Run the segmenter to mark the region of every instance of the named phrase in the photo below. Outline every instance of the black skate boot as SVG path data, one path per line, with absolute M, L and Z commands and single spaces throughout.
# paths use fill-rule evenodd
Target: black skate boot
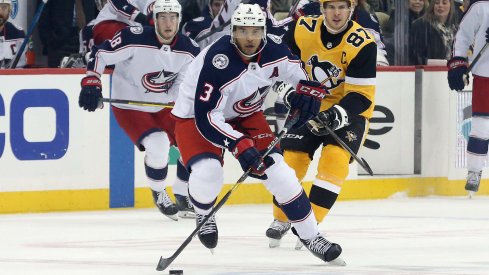
M 195 211 L 189 199 L 189 197 L 181 195 L 175 194 L 176 201 L 176 205 L 179 212 L 178 211 L 178 216 L 181 218 L 195 218 Z
M 161 192 L 159 192 L 152 190 L 153 201 L 158 208 L 160 212 L 171 219 L 176 221 L 178 220 L 177 216 L 178 210 L 175 204 L 172 202 L 165 189 Z
M 482 172 L 480 172 L 468 171 L 467 179 L 465 187 L 465 190 L 468 191 L 469 195 L 469 198 L 472 198 L 478 190 L 479 188 L 481 177 Z
M 341 246 L 335 243 L 330 242 L 319 233 L 316 237 L 310 240 L 305 240 L 301 239 L 301 241 L 307 249 L 313 253 L 317 257 L 324 261 L 334 265 L 338 265 L 342 266 L 346 265 L 345 261 L 339 257 L 342 251 Z
M 291 231 L 296 235 L 306 248 L 315 256 L 328 263 L 332 265 L 345 266 L 346 262 L 338 256 L 341 254 L 342 250 L 341 246 L 335 243 L 330 242 L 319 233 L 313 239 L 307 240 L 301 239 L 298 234 L 294 227 Z
M 213 216 L 209 218 L 205 224 L 201 227 L 198 233 L 199 240 L 200 240 L 203 245 L 211 250 L 211 253 L 213 253 L 213 249 L 217 246 L 218 238 L 218 231 L 215 219 L 215 218 L 214 214 Z M 196 216 L 196 222 L 197 226 L 202 223 L 203 220 L 207 217 L 206 215 L 202 215 L 197 213 Z
M 266 231 L 266 235 L 269 239 L 269 246 L 270 248 L 274 248 L 279 247 L 281 242 L 281 238 L 286 234 L 291 227 L 291 226 L 290 222 L 282 222 L 275 219 Z

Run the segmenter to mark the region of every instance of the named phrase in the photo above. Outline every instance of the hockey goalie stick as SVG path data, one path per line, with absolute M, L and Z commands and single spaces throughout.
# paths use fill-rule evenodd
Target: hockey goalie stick
M 26 46 L 33 31 L 39 20 L 41 14 L 44 8 L 44 7 L 48 0 L 42 0 L 38 8 L 31 24 L 25 37 L 23 42 L 14 59 L 10 66 L 10 69 L 15 69 Z
M 251 168 L 245 172 L 217 204 L 213 209 L 206 217 L 194 230 L 180 246 L 169 258 L 165 258 L 161 257 L 156 268 L 157 271 L 162 271 L 166 269 L 179 255 L 191 241 L 203 225 L 224 205 L 231 195 L 241 184 L 249 175 L 251 171 Z M 266 157 L 287 133 L 292 126 L 298 121 L 299 117 L 298 113 L 291 114 L 291 119 L 287 122 L 283 129 L 275 139 L 269 144 L 266 152 L 262 156 L 262 158 Z
M 324 127 L 328 133 L 329 134 L 333 137 L 342 148 L 349 152 L 352 157 L 358 162 L 360 166 L 364 168 L 371 176 L 373 176 L 373 172 L 369 165 L 368 164 L 363 158 L 359 158 L 353 151 L 344 141 L 340 139 L 336 133 L 330 128 L 326 125 L 324 125 Z M 307 123 L 317 123 L 313 120 L 311 120 Z
M 221 31 L 225 28 L 230 25 L 231 21 L 231 18 L 216 28 L 207 33 L 202 34 L 201 36 L 197 36 L 194 40 L 197 42 L 199 42 L 211 36 L 216 33 Z M 218 14 L 216 17 L 219 17 L 224 8 L 224 4 Z M 250 3 L 249 2 L 249 0 L 242 0 L 241 3 L 246 4 Z
M 175 104 L 169 104 L 154 102 L 139 101 L 129 100 L 118 99 L 106 98 L 101 98 L 99 102 L 99 106 L 102 106 L 101 103 L 104 102 L 108 103 L 125 104 L 129 105 L 146 106 L 158 107 L 173 108 Z

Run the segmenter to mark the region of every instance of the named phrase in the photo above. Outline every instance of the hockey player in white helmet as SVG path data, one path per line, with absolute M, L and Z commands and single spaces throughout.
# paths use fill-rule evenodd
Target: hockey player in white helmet
M 240 4 L 234 13 L 231 22 L 232 34 L 223 36 L 197 56 L 190 67 L 181 87 L 172 115 L 177 119 L 175 133 L 184 164 L 191 172 L 189 180 L 189 194 L 197 216 L 196 222 L 199 226 L 204 219 L 208 218 L 223 184 L 223 150 L 229 150 L 239 162 L 244 171 L 251 171 L 250 176 L 263 182 L 268 190 L 275 196 L 294 226 L 295 231 L 306 246 L 314 255 L 327 262 L 337 261 L 342 249 L 338 244 L 331 243 L 320 234 L 309 202 L 292 169 L 285 164 L 278 145 L 274 147 L 268 156 L 261 156 L 275 137 L 262 112 L 263 102 L 272 84 L 277 80 L 286 80 L 298 86 L 297 93 L 294 88 L 284 91 L 280 94 L 291 109 L 293 127 L 300 127 L 309 119 L 315 117 L 319 108 L 320 99 L 325 96 L 325 89 L 319 83 L 308 81 L 300 62 L 280 40 L 267 39 L 265 25 L 265 17 L 259 5 Z M 198 232 L 199 239 L 208 249 L 215 249 L 218 241 L 218 230 L 215 216 L 211 216 Z
M 10 22 L 8 22 L 9 16 L 12 9 L 12 0 L 0 0 L 0 68 L 10 68 L 10 63 L 14 60 L 18 50 L 20 48 L 25 37 L 25 34 L 23 30 Z M 18 68 L 25 66 L 25 54 L 22 54 L 17 65 Z
M 88 64 L 86 77 L 82 78 L 79 106 L 91 113 L 101 106 L 99 102 L 102 96 L 102 89 L 99 77 L 107 65 L 116 65 L 112 75 L 113 81 L 112 98 L 129 100 L 168 103 L 175 101 L 183 78 L 191 61 L 195 58 L 199 51 L 198 45 L 187 37 L 177 33 L 180 20 L 181 8 L 177 0 L 156 0 L 154 7 L 155 27 L 145 27 L 137 26 L 125 28 L 110 40 L 93 47 Z M 111 107 L 117 121 L 139 150 L 145 151 L 144 166 L 155 204 L 163 214 L 175 220 L 178 209 L 170 199 L 166 191 L 169 151 L 171 145 L 175 145 L 174 132 L 174 121 L 170 116 L 170 109 L 160 107 L 116 104 Z

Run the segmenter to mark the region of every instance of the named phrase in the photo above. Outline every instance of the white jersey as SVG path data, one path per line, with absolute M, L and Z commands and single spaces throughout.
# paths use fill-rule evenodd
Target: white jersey
M 474 45 L 473 54 L 468 61 L 472 61 L 486 44 L 486 39 L 485 37 L 486 31 L 489 27 L 489 1 L 480 1 L 472 4 L 464 16 L 459 26 L 459 29 L 455 37 L 452 55 L 466 57 L 470 46 Z M 489 50 L 487 50 L 480 58 L 472 69 L 472 73 L 479 76 L 489 77 Z
M 108 0 L 106 5 L 102 9 L 99 13 L 97 17 L 94 21 L 94 25 L 99 23 L 103 21 L 112 20 L 125 23 L 130 26 L 141 26 L 141 24 L 134 21 L 136 17 L 140 12 L 146 15 L 150 14 L 152 10 L 155 0 Z
M 10 64 L 15 58 L 25 38 L 25 34 L 23 30 L 12 23 L 7 21 L 4 25 L 4 27 L 0 33 L 0 69 L 9 68 Z M 26 47 L 21 55 L 16 67 L 19 68 L 24 67 L 26 61 L 25 52 L 28 48 Z
M 178 34 L 171 45 L 161 45 L 157 39 L 154 27 L 126 27 L 110 41 L 106 41 L 102 44 L 94 47 L 91 53 L 87 68 L 87 74 L 102 74 L 107 65 L 115 65 L 112 77 L 113 87 L 111 97 L 115 99 L 167 103 L 175 101 L 179 88 L 188 66 L 199 52 L 199 47 L 194 41 L 184 35 Z M 155 112 L 160 111 L 162 107 L 128 105 L 124 104 L 114 104 L 117 108 L 137 110 L 147 112 Z
M 171 113 L 177 118 L 195 118 L 197 127 L 203 136 L 212 143 L 223 148 L 228 148 L 229 144 L 243 136 L 241 132 L 235 130 L 226 122 L 239 117 L 246 117 L 263 110 L 263 103 L 271 85 L 278 80 L 285 81 L 295 86 L 301 79 L 307 79 L 307 74 L 303 69 L 297 56 L 292 55 L 288 47 L 277 40 L 268 39 L 266 46 L 259 55 L 256 62 L 244 62 L 230 42 L 230 36 L 226 35 L 200 53 L 190 66 L 183 82 L 175 105 Z

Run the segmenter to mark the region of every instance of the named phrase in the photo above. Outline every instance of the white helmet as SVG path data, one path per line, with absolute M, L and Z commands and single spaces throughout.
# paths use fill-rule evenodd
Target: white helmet
M 7 4 L 12 5 L 12 1 L 10 0 L 0 0 L 0 4 Z
M 182 8 L 180 4 L 177 0 L 157 0 L 154 2 L 153 11 L 153 17 L 155 22 L 155 26 L 156 34 L 162 38 L 157 29 L 157 14 L 160 13 L 164 12 L 169 13 L 177 13 L 178 15 L 178 22 L 175 35 L 178 33 L 179 28 L 182 17 L 181 14 Z M 171 41 L 174 38 L 172 37 Z
M 265 46 L 267 42 L 266 37 L 266 17 L 261 8 L 258 4 L 246 4 L 240 3 L 238 7 L 235 11 L 231 19 L 231 42 L 244 56 L 251 57 L 261 52 Z M 233 36 L 235 26 L 242 26 L 263 27 L 263 36 L 262 38 L 263 42 L 263 47 L 254 54 L 250 56 L 244 54 L 234 42 L 234 34 Z

